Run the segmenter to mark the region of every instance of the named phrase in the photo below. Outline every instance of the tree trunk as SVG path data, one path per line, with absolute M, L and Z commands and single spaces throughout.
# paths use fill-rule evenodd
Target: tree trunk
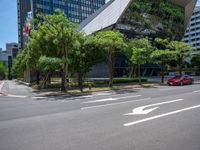
M 141 85 L 141 73 L 140 68 L 141 70 L 140 65 L 139 63 L 138 65 L 138 73 L 139 81 L 139 85 Z
M 83 76 L 82 71 L 79 70 L 78 75 L 78 82 L 80 91 L 83 92 Z
M 40 73 L 37 69 L 36 74 L 36 84 L 39 85 L 40 83 Z
M 68 66 L 67 62 L 66 62 L 68 57 L 67 54 L 67 49 L 65 45 L 64 47 L 64 61 L 63 68 L 62 77 L 62 81 L 61 85 L 62 83 L 61 87 L 61 91 L 66 92 L 67 88 L 66 82 L 68 71 Z
M 133 75 L 134 69 L 134 64 L 132 64 L 130 70 L 129 75 L 129 77 L 130 79 Z
M 109 52 L 108 64 L 109 66 L 109 87 L 112 88 L 113 86 L 113 56 L 112 52 Z
M 161 64 L 161 83 L 164 83 L 164 68 L 165 66 L 163 61 Z
M 178 70 L 179 68 L 179 75 L 182 76 L 182 57 L 179 57 L 178 68 L 179 66 Z

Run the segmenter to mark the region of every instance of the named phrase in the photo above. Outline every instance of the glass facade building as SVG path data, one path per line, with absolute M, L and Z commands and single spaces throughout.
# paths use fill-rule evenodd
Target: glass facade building
M 199 6 L 197 7 L 196 7 L 191 18 L 190 23 L 187 29 L 185 36 L 184 35 L 183 41 L 193 44 L 193 47 L 194 45 L 197 49 L 198 50 L 200 51 L 200 6 Z
M 19 39 L 19 44 L 23 49 L 23 28 L 25 23 L 27 12 L 28 12 L 32 11 L 33 15 L 33 17 L 35 17 L 37 13 L 53 14 L 55 10 L 55 9 L 59 9 L 62 11 L 64 11 L 70 22 L 80 23 L 90 15 L 93 13 L 103 5 L 105 4 L 105 0 L 18 0 L 18 19 Z

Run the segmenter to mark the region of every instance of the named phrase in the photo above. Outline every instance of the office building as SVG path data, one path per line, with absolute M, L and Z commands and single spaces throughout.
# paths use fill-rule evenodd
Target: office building
M 188 27 L 184 37 L 183 40 L 184 41 L 190 43 L 200 51 L 200 6 L 197 6 L 194 11 L 192 16 Z
M 114 28 L 125 34 L 127 38 L 146 37 L 150 37 L 152 40 L 156 37 L 166 38 L 172 40 L 181 40 L 183 37 L 186 30 L 196 4 L 196 0 L 177 0 L 159 1 L 145 0 L 145 2 L 142 0 L 110 0 L 101 8 L 92 15 L 82 22 L 79 27 L 79 31 L 86 33 L 88 35 L 99 31 L 103 29 L 110 28 Z M 127 74 L 120 74 L 126 71 L 130 66 L 125 59 L 123 60 L 118 57 L 116 62 L 121 62 L 115 64 L 115 70 L 116 76 L 122 76 Z M 141 74 L 145 76 L 146 75 L 158 75 L 160 67 L 158 66 L 146 64 L 141 69 Z M 105 66 L 99 65 L 99 68 L 94 68 L 93 71 L 100 70 L 101 67 L 101 72 L 96 73 L 91 71 L 90 77 L 107 77 L 107 70 Z
M 32 16 L 35 17 L 37 13 L 53 14 L 55 10 L 55 9 L 59 9 L 62 11 L 64 11 L 70 22 L 80 23 L 90 15 L 100 8 L 101 6 L 105 4 L 105 0 L 18 0 L 18 26 L 19 32 L 18 30 L 19 36 L 19 43 L 20 48 L 23 48 L 24 47 L 24 43 L 23 30 L 26 20 L 27 16 L 27 12 L 30 16 L 31 13 L 29 12 L 32 12 Z

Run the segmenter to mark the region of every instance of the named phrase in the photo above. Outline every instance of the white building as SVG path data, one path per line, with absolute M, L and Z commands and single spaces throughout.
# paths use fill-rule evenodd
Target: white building
M 185 35 L 183 39 L 183 41 L 190 43 L 198 49 L 196 50 L 200 50 L 200 6 L 197 6 L 194 11 L 192 16 L 188 27 Z

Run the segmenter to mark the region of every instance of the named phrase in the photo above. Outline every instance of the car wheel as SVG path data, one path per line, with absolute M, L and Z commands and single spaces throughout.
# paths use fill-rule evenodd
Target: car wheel
M 194 81 L 191 81 L 191 84 L 194 84 Z

